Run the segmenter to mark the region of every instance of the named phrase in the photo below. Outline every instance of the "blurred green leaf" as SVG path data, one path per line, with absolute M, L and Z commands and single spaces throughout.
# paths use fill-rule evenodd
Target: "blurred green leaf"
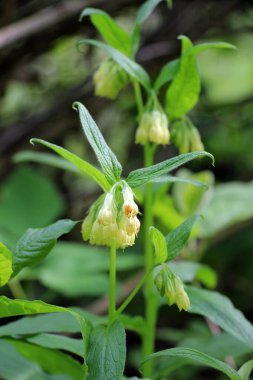
M 120 322 L 123 324 L 126 330 L 133 331 L 139 334 L 140 335 L 142 335 L 145 330 L 145 322 L 143 317 L 141 316 L 131 316 L 127 314 L 121 314 L 119 317 Z
M 155 227 L 151 226 L 149 229 L 151 239 L 154 246 L 155 264 L 155 265 L 160 264 L 166 261 L 168 256 L 166 239 L 165 238 L 161 232 L 157 229 Z
M 187 348 L 174 348 L 161 351 L 148 356 L 144 359 L 142 363 L 158 358 L 164 357 L 168 358 L 173 357 L 177 357 L 189 360 L 191 362 L 196 362 L 201 365 L 207 366 L 215 369 L 225 374 L 232 380 L 241 380 L 241 379 L 237 372 L 231 367 L 223 362 L 203 353 L 193 349 Z
M 13 258 L 12 266 L 13 270 L 13 275 L 15 275 L 23 268 L 27 266 L 33 265 L 39 262 L 45 258 L 52 249 L 56 243 L 57 239 L 64 234 L 69 233 L 74 227 L 78 223 L 68 219 L 60 220 L 53 224 L 44 228 L 36 229 L 28 229 L 24 235 L 19 240 L 14 251 Z
M 28 227 L 42 227 L 51 223 L 63 212 L 64 204 L 60 194 L 50 180 L 34 170 L 27 168 L 20 168 L 13 171 L 11 175 L 7 179 L 0 187 L 0 239 L 3 243 L 9 245 L 11 249 L 16 241 L 25 231 Z
M 170 263 L 170 266 L 177 275 L 185 282 L 192 282 L 196 279 L 197 280 L 207 287 L 211 289 L 215 288 L 217 284 L 217 275 L 215 271 L 207 265 L 199 263 L 187 261 L 183 261 L 179 260 L 181 261 L 177 261 Z
M 105 378 L 117 380 L 122 380 L 126 356 L 126 349 L 125 332 L 122 325 L 118 320 L 109 327 L 99 326 L 93 329 L 90 335 L 89 342 L 89 346 L 87 354 L 87 363 L 89 371 L 87 380 L 104 380 Z
M 253 360 L 250 360 L 248 361 L 241 366 L 238 372 L 241 377 L 242 380 L 249 380 L 251 372 L 252 372 L 253 366 Z
M 159 163 L 145 168 L 135 170 L 130 173 L 127 178 L 127 181 L 130 186 L 134 188 L 144 184 L 169 172 L 194 159 L 199 158 L 206 156 L 212 159 L 212 162 L 215 162 L 213 157 L 210 153 L 202 151 L 204 152 L 193 152 L 180 155 Z
M 79 45 L 86 44 L 90 44 L 99 48 L 100 48 L 107 54 L 123 68 L 130 76 L 131 77 L 135 79 L 139 82 L 144 86 L 146 90 L 150 91 L 150 79 L 146 71 L 138 64 L 112 47 L 98 41 L 89 39 L 84 39 L 79 42 Z
M 10 251 L 4 244 L 0 242 L 0 287 L 6 284 L 11 276 L 12 272 L 12 255 Z
M 224 330 L 246 344 L 253 349 L 253 327 L 240 311 L 234 307 L 231 301 L 225 296 L 217 292 L 187 286 L 186 290 L 189 297 L 191 305 L 188 311 L 195 314 L 199 314 L 206 317 L 219 326 Z
M 118 50 L 127 56 L 130 56 L 131 52 L 131 39 L 129 33 L 128 33 L 120 27 L 117 24 L 107 13 L 99 9 L 91 8 L 87 8 L 82 11 L 79 20 L 82 21 L 85 16 L 90 16 L 92 22 L 107 43 L 114 48 Z
M 93 166 L 84 160 L 80 158 L 74 154 L 63 148 L 54 144 L 52 144 L 46 141 L 34 138 L 30 140 L 33 143 L 38 143 L 43 145 L 53 150 L 58 154 L 74 165 L 76 167 L 84 174 L 91 177 L 94 181 L 98 183 L 101 188 L 105 190 L 105 191 L 109 189 L 109 185 L 103 173 L 102 173 L 97 169 Z
M 169 82 L 174 79 L 180 67 L 180 60 L 178 59 L 176 59 L 169 62 L 165 65 L 164 65 L 159 74 L 154 84 L 154 89 L 157 93 L 161 87 L 168 82 Z

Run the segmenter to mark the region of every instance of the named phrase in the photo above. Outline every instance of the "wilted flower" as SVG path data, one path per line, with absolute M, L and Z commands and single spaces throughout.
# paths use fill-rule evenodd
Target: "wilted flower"
M 115 184 L 107 194 L 101 199 L 94 203 L 89 212 L 82 225 L 82 234 L 84 241 L 89 240 L 91 244 L 110 246 L 115 239 L 117 249 L 133 245 L 140 228 L 140 223 L 137 217 L 138 211 L 138 207 L 134 200 L 133 192 L 124 180 L 120 182 Z
M 143 145 L 149 141 L 158 144 L 164 145 L 169 143 L 170 136 L 168 126 L 168 120 L 166 116 L 163 112 L 156 110 L 151 111 L 153 112 L 145 112 L 142 116 L 139 127 L 137 128 L 136 135 L 136 142 Z
M 94 73 L 93 80 L 95 87 L 95 94 L 99 96 L 111 99 L 115 99 L 120 91 L 124 88 L 127 83 L 129 78 L 128 75 L 120 65 L 111 58 L 107 58 L 107 59 L 103 61 L 96 72 Z
M 182 119 L 174 123 L 171 133 L 171 141 L 176 145 L 179 150 L 180 154 L 196 151 L 200 151 L 204 150 L 204 146 L 201 140 L 201 138 L 197 128 L 193 125 L 189 119 L 183 120 L 185 119 Z
M 166 264 L 162 264 L 162 268 L 155 277 L 154 282 L 161 296 L 165 296 L 169 305 L 176 304 L 180 310 L 188 310 L 190 303 L 187 293 L 185 292 L 183 284 L 180 278 L 176 275 L 173 272 Z

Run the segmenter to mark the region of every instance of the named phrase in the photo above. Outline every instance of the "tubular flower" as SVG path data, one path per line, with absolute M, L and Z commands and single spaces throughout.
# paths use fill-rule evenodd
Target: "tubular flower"
M 112 59 L 108 58 L 102 62 L 97 71 L 94 73 L 93 80 L 95 87 L 95 94 L 99 96 L 111 99 L 115 99 L 120 91 L 124 88 L 127 83 L 129 78 L 128 75 L 121 66 Z
M 176 145 L 179 150 L 180 154 L 196 151 L 200 151 L 204 150 L 204 146 L 201 140 L 201 138 L 197 128 L 189 121 L 191 120 L 180 120 L 175 123 L 174 123 L 171 134 L 171 138 L 172 142 Z
M 155 277 L 154 282 L 161 296 L 165 296 L 169 305 L 176 304 L 181 312 L 181 310 L 187 311 L 190 306 L 190 301 L 186 292 L 185 292 L 183 284 L 180 278 L 174 274 L 172 270 L 165 264 L 162 264 L 162 268 Z
M 115 239 L 117 248 L 123 248 L 133 245 L 140 228 L 140 223 L 137 217 L 138 212 L 138 207 L 134 200 L 133 192 L 124 180 L 115 184 L 111 189 L 102 199 L 97 201 L 91 208 L 82 225 L 82 236 L 85 241 L 89 240 L 90 244 L 95 245 L 101 245 L 110 246 Z
M 170 135 L 168 127 L 168 119 L 164 113 L 154 109 L 151 113 L 145 112 L 142 116 L 139 127 L 137 128 L 136 135 L 136 142 L 143 145 L 149 141 L 157 144 L 164 145 L 168 144 L 170 139 Z

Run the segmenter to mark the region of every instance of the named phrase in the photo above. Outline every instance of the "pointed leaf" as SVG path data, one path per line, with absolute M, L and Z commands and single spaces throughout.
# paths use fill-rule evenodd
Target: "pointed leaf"
M 250 379 L 250 375 L 253 369 L 253 360 L 249 360 L 241 366 L 238 372 L 241 377 L 242 380 L 248 380 Z
M 158 183 L 183 183 L 190 184 L 197 187 L 202 187 L 207 189 L 208 188 L 208 184 L 200 181 L 194 180 L 187 178 L 180 177 L 167 175 L 165 175 L 156 178 L 149 182 Z
M 6 284 L 11 276 L 12 272 L 12 255 L 8 248 L 2 243 L 0 243 L 0 287 Z
M 130 186 L 134 188 L 144 184 L 173 170 L 186 163 L 194 159 L 206 156 L 211 158 L 214 164 L 214 157 L 210 153 L 202 151 L 204 152 L 193 152 L 185 154 L 180 155 L 175 157 L 159 163 L 146 168 L 138 169 L 130 173 L 127 178 L 127 181 Z
M 207 366 L 215 369 L 225 374 L 232 380 L 241 380 L 241 378 L 235 370 L 231 367 L 225 363 L 201 352 L 193 349 L 180 347 L 181 348 L 176 348 L 168 349 L 155 353 L 146 357 L 142 363 L 152 360 L 156 358 L 166 358 L 175 357 L 180 358 L 199 363 L 201 365 Z
M 175 59 L 175 60 L 168 62 L 161 70 L 156 80 L 154 85 L 154 89 L 156 92 L 165 84 L 171 81 L 176 75 L 180 67 L 180 59 Z
M 103 43 L 95 40 L 89 39 L 84 39 L 80 41 L 78 45 L 86 44 L 90 44 L 97 47 L 101 49 L 107 54 L 115 61 L 133 78 L 140 82 L 146 90 L 150 90 L 151 85 L 150 83 L 150 79 L 146 71 L 138 64 L 114 48 Z
M 162 233 L 157 229 L 155 227 L 151 226 L 149 229 L 150 234 L 155 250 L 155 265 L 161 264 L 167 260 L 168 253 L 167 250 L 167 245 L 166 240 Z
M 104 173 L 108 181 L 112 184 L 119 180 L 121 175 L 122 169 L 121 165 L 114 154 L 108 146 L 103 137 L 95 122 L 91 116 L 86 108 L 79 102 L 73 102 L 73 108 L 78 111 L 82 127 L 85 134 L 96 155 Z
M 87 8 L 82 11 L 79 20 L 82 21 L 85 16 L 90 16 L 91 20 L 93 24 L 100 33 L 106 42 L 111 46 L 129 57 L 131 53 L 131 40 L 130 35 L 115 22 L 107 13 L 99 9 L 91 8 Z
M 95 327 L 90 334 L 88 351 L 87 352 L 87 362 L 89 371 L 87 380 L 122 380 L 126 356 L 126 349 L 125 332 L 122 325 L 119 321 L 115 321 L 110 327 L 100 326 Z
M 52 249 L 56 243 L 57 239 L 62 235 L 67 233 L 71 231 L 77 223 L 71 220 L 67 219 L 62 219 L 53 224 L 44 228 L 36 229 L 28 229 L 18 242 L 15 249 L 13 257 L 13 264 L 12 262 L 13 274 L 15 275 L 24 267 L 32 265 L 42 260 Z
M 231 301 L 225 296 L 217 292 L 187 286 L 186 290 L 190 299 L 191 306 L 188 311 L 191 313 L 198 314 L 206 317 L 219 326 L 224 330 L 246 344 L 253 349 L 253 327 L 249 321 L 245 317 L 242 312 L 235 308 Z
M 190 217 L 183 223 L 169 233 L 166 237 L 167 246 L 168 250 L 168 260 L 170 261 L 176 258 L 180 253 L 188 240 L 190 236 L 193 227 L 198 217 L 199 216 L 195 215 L 191 217 Z
M 105 177 L 104 174 L 87 162 L 65 149 L 61 147 L 43 140 L 34 138 L 32 140 L 31 138 L 31 143 L 38 143 L 43 145 L 53 150 L 58 154 L 70 162 L 76 167 L 84 174 L 91 177 L 93 180 L 97 182 L 102 189 L 106 191 L 110 188 L 110 186 Z

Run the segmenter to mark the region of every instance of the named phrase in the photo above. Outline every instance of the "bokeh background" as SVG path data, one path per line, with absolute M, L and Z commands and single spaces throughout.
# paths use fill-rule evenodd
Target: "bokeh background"
M 114 102 L 94 96 L 92 75 L 103 57 L 102 53 L 90 46 L 79 52 L 75 44 L 82 38 L 97 38 L 97 33 L 88 18 L 79 24 L 78 17 L 84 7 L 100 7 L 115 18 L 129 31 L 141 1 L 133 0 L 103 1 L 9 0 L 0 2 L 0 239 L 11 248 L 28 227 L 44 227 L 60 218 L 83 219 L 91 202 L 100 194 L 98 187 L 86 179 L 56 167 L 62 164 L 45 155 L 46 150 L 29 144 L 30 137 L 38 137 L 60 145 L 97 165 L 95 158 L 81 131 L 77 114 L 70 105 L 77 99 L 86 105 L 124 167 L 125 173 L 142 165 L 142 149 L 133 143 L 136 126 L 136 110 L 130 86 Z M 217 289 L 231 298 L 236 307 L 242 310 L 249 320 L 253 320 L 253 236 L 252 232 L 253 210 L 253 101 L 253 6 L 251 1 L 229 0 L 216 1 L 202 0 L 185 1 L 175 0 L 172 10 L 163 1 L 143 26 L 141 44 L 137 59 L 153 78 L 167 61 L 178 57 L 180 49 L 179 35 L 186 35 L 195 43 L 224 40 L 236 45 L 239 51 L 212 50 L 199 55 L 198 60 L 203 85 L 199 103 L 191 113 L 191 118 L 200 131 L 206 150 L 215 155 L 216 165 L 212 170 L 206 161 L 188 166 L 194 171 L 209 169 L 212 173 L 202 173 L 202 177 L 215 184 L 204 194 L 202 190 L 194 190 L 184 185 L 161 189 L 162 194 L 154 208 L 157 223 L 164 232 L 174 228 L 192 212 L 201 212 L 206 217 L 184 253 L 185 258 L 210 265 L 218 276 Z M 105 290 L 107 286 L 107 255 L 100 250 L 85 247 L 81 244 L 80 227 L 77 228 L 60 242 L 44 263 L 20 275 L 21 289 L 5 287 L 0 292 L 9 296 L 25 296 L 30 299 L 38 298 L 60 305 L 86 307 L 99 314 L 106 311 Z M 157 343 L 158 348 L 170 347 L 185 340 L 203 342 L 208 333 L 206 325 L 200 318 L 177 313 L 176 308 L 164 309 L 159 322 L 160 333 Z M 141 243 L 119 257 L 119 297 L 127 293 L 136 281 L 142 264 Z M 204 370 L 195 374 L 196 368 L 171 375 L 171 379 L 207 378 L 218 379 L 219 374 Z M 138 337 L 130 332 L 127 338 L 131 348 L 129 355 L 129 374 L 136 374 L 133 368 L 137 357 Z M 157 161 L 167 158 L 176 153 L 175 147 L 170 146 L 157 153 Z M 239 363 L 245 358 L 241 349 L 226 360 Z M 139 301 L 132 304 L 129 311 L 142 313 L 142 296 Z M 167 202 L 175 207 L 173 214 L 164 206 Z M 208 272 L 210 287 L 215 282 Z M 165 332 L 170 332 L 167 342 Z M 181 171 L 181 175 L 192 175 Z

